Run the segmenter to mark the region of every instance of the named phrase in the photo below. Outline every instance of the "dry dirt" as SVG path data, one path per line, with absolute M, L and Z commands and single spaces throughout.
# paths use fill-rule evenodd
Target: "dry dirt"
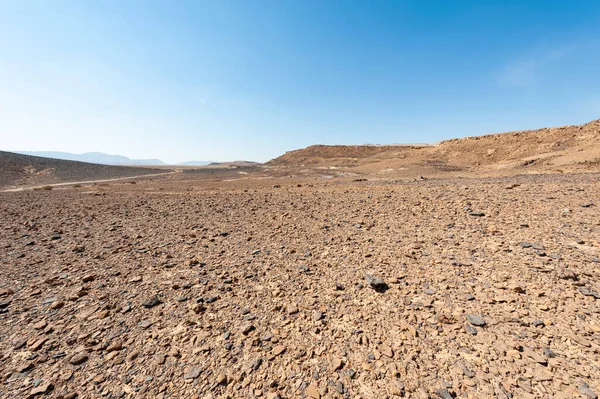
M 600 390 L 600 330 L 599 295 L 600 231 L 598 213 L 600 186 L 597 173 L 499 178 L 355 181 L 351 178 L 276 178 L 261 169 L 223 171 L 224 175 L 193 171 L 164 177 L 159 181 L 122 182 L 0 194 L 0 398 L 445 398 L 596 398 Z

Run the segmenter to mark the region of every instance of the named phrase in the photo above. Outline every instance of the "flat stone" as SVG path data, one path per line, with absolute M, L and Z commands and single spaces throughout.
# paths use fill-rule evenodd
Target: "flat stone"
M 286 351 L 286 347 L 283 345 L 278 345 L 274 347 L 271 352 L 273 356 L 278 356 L 284 352 Z
M 153 322 L 149 320 L 143 320 L 139 322 L 138 325 L 140 327 L 143 329 L 147 329 L 153 325 Z
M 54 390 L 54 385 L 51 383 L 44 383 L 46 384 L 41 384 L 36 387 L 34 387 L 31 391 L 29 395 L 29 398 L 31 398 L 49 393 Z
M 321 395 L 319 391 L 317 386 L 313 383 L 309 384 L 305 391 L 305 394 L 310 398 L 316 399 L 320 399 L 321 397 Z
M 486 323 L 483 319 L 483 318 L 477 315 L 471 314 L 467 314 L 466 317 L 469 322 L 470 323 L 475 326 L 479 326 L 482 327 L 486 325 Z
M 161 302 L 157 296 L 153 296 L 142 303 L 142 306 L 146 308 L 152 308 L 160 304 L 161 304 Z
M 471 325 L 472 324 L 465 323 L 464 327 L 466 332 L 473 335 L 477 335 L 478 332 L 476 328 Z
M 69 362 L 73 365 L 79 365 L 87 361 L 89 357 L 87 353 L 85 352 L 81 352 L 77 354 L 76 354 L 72 357 L 71 358 Z
M 184 375 L 184 378 L 187 380 L 191 380 L 197 378 L 201 373 L 201 369 L 196 367 L 195 367 L 191 369 Z

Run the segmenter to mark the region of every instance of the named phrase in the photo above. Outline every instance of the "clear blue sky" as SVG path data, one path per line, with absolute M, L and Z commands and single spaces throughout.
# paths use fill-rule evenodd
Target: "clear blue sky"
M 97 0 L 0 0 L 0 150 L 102 151 L 140 158 L 160 158 L 165 161 L 246 159 L 265 161 L 286 151 L 317 143 L 340 144 L 435 142 L 449 138 L 520 129 L 581 123 L 600 118 L 600 1 L 506 0 L 436 1 L 221 0 L 207 1 Z

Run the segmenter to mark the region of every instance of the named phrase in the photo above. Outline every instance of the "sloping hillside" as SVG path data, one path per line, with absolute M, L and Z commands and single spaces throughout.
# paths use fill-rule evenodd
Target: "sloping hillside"
M 71 182 L 129 177 L 165 172 L 165 169 L 156 169 L 133 167 L 103 165 L 24 155 L 0 151 L 0 188 L 22 187 Z
M 593 170 L 600 169 L 600 119 L 580 126 L 570 126 L 504 133 L 448 140 L 435 145 L 413 145 L 401 146 L 395 145 L 373 146 L 331 146 L 317 145 L 289 152 L 267 163 L 270 167 L 338 168 L 344 168 L 351 172 L 362 173 L 414 174 L 438 172 L 450 172 L 461 174 L 468 172 L 476 172 L 480 174 L 507 174 L 552 171 L 556 172 Z
M 268 162 L 267 165 L 274 166 L 283 165 L 293 165 L 298 166 L 302 165 L 323 166 L 323 164 L 330 166 L 343 166 L 348 167 L 357 166 L 365 159 L 376 159 L 383 156 L 388 158 L 392 156 L 401 156 L 417 149 L 423 148 L 425 146 L 399 145 L 364 145 L 360 146 L 352 145 L 313 145 L 306 148 L 287 152 L 283 155 Z M 335 165 L 329 165 L 332 161 Z

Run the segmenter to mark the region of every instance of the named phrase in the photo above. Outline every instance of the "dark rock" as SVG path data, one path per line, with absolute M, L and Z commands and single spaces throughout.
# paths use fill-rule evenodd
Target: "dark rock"
M 435 393 L 439 398 L 444 399 L 453 399 L 453 397 L 447 389 L 440 389 L 435 392 Z
M 384 280 L 378 277 L 370 276 L 372 275 L 366 274 L 365 278 L 370 287 L 374 289 L 375 291 L 380 292 L 385 292 L 389 287 L 385 282 Z
M 486 325 L 486 322 L 480 316 L 471 314 L 467 314 L 466 317 L 469 322 L 470 323 L 475 326 L 479 326 L 482 327 Z
M 593 297 L 596 299 L 600 299 L 600 294 L 596 293 L 597 292 L 592 291 L 585 287 L 578 287 L 579 292 L 584 295 Z
M 162 303 L 157 296 L 153 296 L 144 302 L 142 304 L 143 307 L 148 308 L 152 308 Z
M 554 352 L 549 348 L 544 348 L 543 351 L 543 355 L 548 358 L 553 358 L 557 357 L 556 353 Z
M 464 327 L 467 332 L 473 335 L 477 335 L 477 329 L 471 325 L 467 323 L 465 323 Z

